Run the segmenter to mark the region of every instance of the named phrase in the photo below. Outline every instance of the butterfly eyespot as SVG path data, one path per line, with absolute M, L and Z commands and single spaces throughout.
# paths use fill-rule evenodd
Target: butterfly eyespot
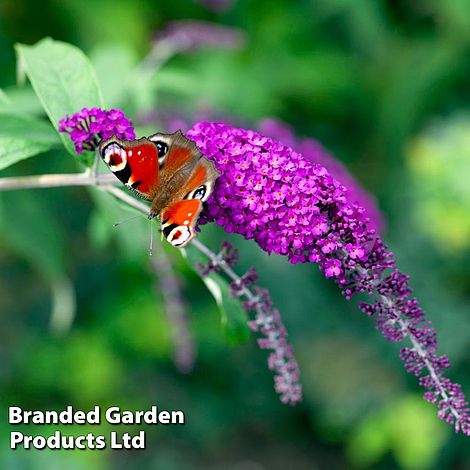
M 191 239 L 192 233 L 189 227 L 184 225 L 180 226 L 176 225 L 177 224 L 173 224 L 163 229 L 164 234 L 169 242 L 175 247 L 179 247 L 183 246 Z
M 127 152 L 118 144 L 113 142 L 107 145 L 100 152 L 102 158 L 108 166 L 115 174 L 125 169 L 127 165 Z
M 195 190 L 192 196 L 192 199 L 203 199 L 206 193 L 206 187 L 203 185 L 201 186 Z
M 164 157 L 167 154 L 168 150 L 168 145 L 162 141 L 156 141 L 155 144 L 157 148 L 158 154 L 158 158 L 160 159 Z

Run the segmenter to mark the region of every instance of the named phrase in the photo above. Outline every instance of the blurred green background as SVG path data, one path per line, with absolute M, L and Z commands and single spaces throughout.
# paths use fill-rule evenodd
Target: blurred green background
M 173 362 L 174 344 L 161 290 L 162 278 L 151 269 L 147 252 L 148 228 L 142 220 L 111 228 L 128 214 L 80 187 L 2 193 L 0 200 L 0 339 L 1 467 L 23 469 L 70 468 L 235 469 L 470 469 L 469 441 L 438 420 L 433 406 L 422 401 L 416 379 L 407 375 L 398 360 L 398 346 L 385 342 L 366 317 L 311 265 L 289 265 L 286 260 L 265 255 L 251 243 L 229 236 L 241 252 L 239 274 L 254 264 L 281 311 L 301 367 L 305 401 L 295 409 L 281 404 L 274 392 L 265 352 L 258 350 L 253 335 L 245 345 L 227 344 L 213 297 L 177 251 L 162 246 L 181 283 L 196 352 L 193 371 L 181 374 Z M 373 0 L 256 0 L 222 1 L 0 0 L 0 86 L 16 110 L 46 118 L 29 84 L 17 86 L 14 43 L 33 44 L 47 35 L 79 46 L 93 61 L 108 107 L 122 107 L 143 133 L 153 132 L 175 118 L 191 123 L 204 113 L 253 127 L 258 120 L 272 116 L 290 124 L 298 134 L 316 138 L 335 154 L 377 199 L 386 221 L 385 237 L 438 332 L 442 351 L 450 355 L 452 376 L 470 395 L 470 110 L 470 1 L 466 0 Z M 9 404 L 31 409 L 61 409 L 70 404 L 79 409 L 115 405 L 131 409 L 145 409 L 156 403 L 164 409 L 184 409 L 188 423 L 183 427 L 150 427 L 145 452 L 10 451 L 6 412 Z M 206 44 L 166 55 L 161 42 L 152 48 L 153 38 L 173 20 L 201 20 L 237 29 L 237 46 Z M 59 147 L 2 171 L 0 177 L 77 171 L 76 162 Z M 200 239 L 215 250 L 225 237 L 220 228 L 204 226 Z M 63 427 L 64 434 L 87 433 L 82 427 Z M 48 436 L 48 428 L 26 428 Z

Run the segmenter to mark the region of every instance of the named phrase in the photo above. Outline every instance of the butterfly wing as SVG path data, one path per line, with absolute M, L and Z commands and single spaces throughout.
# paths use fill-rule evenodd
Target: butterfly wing
M 193 167 L 202 156 L 200 151 L 193 141 L 184 136 L 180 130 L 172 134 L 155 133 L 147 138 L 156 145 L 161 156 L 159 159 L 159 166 L 161 170 L 163 180 L 167 179 L 181 172 L 189 167 Z
M 162 211 L 162 232 L 166 239 L 174 246 L 179 248 L 184 246 L 196 235 L 195 227 L 200 212 L 202 208 L 202 202 L 198 199 L 187 199 L 175 201 L 167 208 Z
M 219 175 L 212 162 L 203 157 L 196 145 L 191 141 L 178 132 L 176 138 L 161 169 L 163 193 L 172 194 L 171 198 L 161 211 L 161 217 L 162 231 L 167 240 L 175 247 L 184 247 L 196 234 L 195 227 L 204 202 L 208 199 L 213 189 L 215 181 Z
M 161 150 L 152 142 L 145 137 L 135 141 L 124 141 L 112 137 L 102 142 L 101 142 L 98 149 L 101 157 L 115 176 L 123 182 L 128 188 L 132 190 L 141 197 L 148 200 L 153 200 L 155 194 L 158 189 L 160 177 L 159 172 L 159 158 L 163 157 Z
M 187 244 L 196 234 L 195 229 L 198 217 L 202 209 L 202 204 L 210 196 L 219 173 L 215 168 L 213 163 L 205 158 L 194 143 L 183 135 L 180 130 L 172 134 L 159 133 L 134 141 L 123 141 L 113 137 L 102 142 L 99 147 L 99 153 L 111 171 L 129 188 L 142 198 L 152 201 L 149 218 L 161 215 L 162 230 L 164 235 L 173 246 L 181 247 Z

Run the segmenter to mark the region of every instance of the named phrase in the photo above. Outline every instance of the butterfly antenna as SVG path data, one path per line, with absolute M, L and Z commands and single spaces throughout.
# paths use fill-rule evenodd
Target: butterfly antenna
M 151 220 L 150 222 L 150 237 L 149 252 L 149 256 L 152 256 L 153 252 L 153 224 Z
M 118 222 L 113 224 L 113 227 L 116 227 L 123 224 L 136 219 L 143 216 L 143 214 L 140 214 L 136 215 Z

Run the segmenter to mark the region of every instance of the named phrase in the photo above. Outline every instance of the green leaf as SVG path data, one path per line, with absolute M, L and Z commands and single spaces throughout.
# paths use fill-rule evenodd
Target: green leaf
M 58 128 L 58 121 L 67 115 L 75 113 L 85 107 L 104 107 L 101 93 L 94 70 L 90 62 L 80 49 L 66 43 L 46 38 L 32 46 L 18 44 L 16 48 L 20 69 L 24 70 L 53 125 Z M 72 155 L 76 155 L 69 137 L 61 133 L 61 138 L 66 148 Z
M 9 104 L 9 100 L 8 97 L 5 92 L 1 89 L 0 90 L 0 105 L 7 105 Z
M 11 113 L 0 111 L 0 137 L 7 137 L 25 139 L 41 143 L 54 145 L 60 142 L 57 134 L 48 122 L 27 115 L 16 113 Z
M 0 170 L 5 168 L 21 160 L 31 157 L 48 150 L 60 142 L 56 132 L 49 124 L 36 118 L 21 114 L 4 112 L 0 110 Z
M 37 155 L 50 149 L 51 145 L 30 140 L 26 138 L 13 138 L 0 136 L 0 170 L 1 170 L 21 160 Z
M 247 316 L 243 309 L 239 300 L 235 299 L 231 296 L 228 282 L 217 274 L 211 273 L 203 278 L 204 283 L 212 294 L 219 308 L 221 315 L 221 323 L 228 341 L 232 344 L 239 344 L 245 342 L 249 337 L 249 329 L 247 325 Z
M 217 273 L 212 272 L 201 278 L 215 299 L 221 315 L 221 322 L 224 332 L 229 343 L 234 345 L 246 342 L 250 335 L 250 331 L 247 322 L 247 316 L 242 307 L 241 302 L 230 295 L 230 289 L 228 281 Z M 208 260 L 196 249 L 190 245 L 183 250 L 184 255 L 192 269 L 199 274 L 196 267 L 197 263 L 205 264 Z
M 107 104 L 113 107 L 118 107 L 128 95 L 127 90 L 130 85 L 134 86 L 138 85 L 140 80 L 136 78 L 132 79 L 137 61 L 137 56 L 133 49 L 127 45 L 115 43 L 105 43 L 96 47 L 90 55 L 90 59 L 93 64 Z
M 3 90 L 5 99 L 0 99 L 0 111 L 16 114 L 23 113 L 38 116 L 45 115 L 44 110 L 38 98 L 30 84 L 24 84 L 26 85 L 8 87 Z

